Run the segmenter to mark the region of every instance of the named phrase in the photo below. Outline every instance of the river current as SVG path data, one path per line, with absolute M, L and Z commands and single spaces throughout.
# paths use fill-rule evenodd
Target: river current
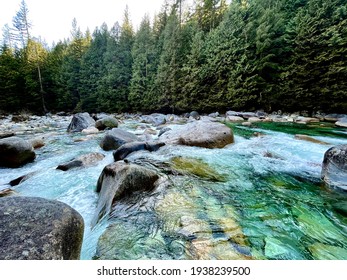
M 183 176 L 173 180 L 168 188 L 117 202 L 110 217 L 104 219 L 93 229 L 90 224 L 96 209 L 98 196 L 95 190 L 97 180 L 104 167 L 113 161 L 112 152 L 105 152 L 98 146 L 102 133 L 79 142 L 84 135 L 66 133 L 67 122 L 45 133 L 45 146 L 36 151 L 37 157 L 34 162 L 17 169 L 0 168 L 0 186 L 22 175 L 37 171 L 33 176 L 13 189 L 18 195 L 35 196 L 62 201 L 77 210 L 84 217 L 85 229 L 81 259 L 105 258 L 124 259 L 308 259 L 347 259 L 347 193 L 324 185 L 320 179 L 321 165 L 325 151 L 334 145 L 347 143 L 347 130 L 332 128 L 325 130 L 320 126 L 313 127 L 278 124 L 260 125 L 249 128 L 234 125 L 235 143 L 220 149 L 208 149 L 193 147 L 166 145 L 156 152 L 141 151 L 130 155 L 129 161 L 144 158 L 165 162 L 177 157 L 198 159 L 207 164 L 223 177 L 222 182 L 195 177 Z M 65 172 L 55 169 L 58 165 L 80 155 L 92 152 L 100 152 L 106 156 L 97 166 L 73 169 Z M 293 138 L 295 133 L 308 134 L 328 144 L 319 144 Z M 138 122 L 128 120 L 121 123 L 120 128 L 135 132 Z M 102 234 L 108 226 L 111 230 L 108 235 Z M 96 250 L 100 235 L 103 241 Z M 33 135 L 21 135 L 29 139 Z M 252 136 L 255 131 L 259 137 Z

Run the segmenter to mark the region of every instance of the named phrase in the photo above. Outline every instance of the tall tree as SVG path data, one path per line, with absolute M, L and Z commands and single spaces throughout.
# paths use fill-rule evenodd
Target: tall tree
M 32 26 L 31 22 L 29 20 L 29 11 L 26 2 L 22 0 L 20 6 L 20 7 L 16 14 L 13 18 L 13 24 L 15 35 L 15 39 L 19 42 L 21 43 L 22 48 L 24 48 L 27 44 L 30 38 L 30 32 L 29 32 Z

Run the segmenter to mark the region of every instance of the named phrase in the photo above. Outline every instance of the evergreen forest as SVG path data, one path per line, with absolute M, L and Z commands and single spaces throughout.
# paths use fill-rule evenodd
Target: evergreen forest
M 72 23 L 71 36 L 48 47 L 38 39 L 31 36 L 30 12 L 24 0 L 10 25 L 4 27 L 3 38 L 0 48 L 0 111 L 7 113 L 25 110 L 36 113 L 67 111 L 72 112 L 149 112 L 180 113 L 193 110 L 206 113 L 229 110 L 264 110 L 268 112 L 279 110 L 290 112 L 300 111 L 346 113 L 347 105 L 347 0 L 234 0 L 230 3 L 224 0 L 199 0 L 187 9 L 183 9 L 184 0 L 172 0 L 166 2 L 152 21 L 145 14 L 138 29 L 134 30 L 130 17 L 131 11 L 125 10 L 122 25 L 117 22 L 111 27 L 104 24 L 92 31 L 81 31 L 75 18 Z

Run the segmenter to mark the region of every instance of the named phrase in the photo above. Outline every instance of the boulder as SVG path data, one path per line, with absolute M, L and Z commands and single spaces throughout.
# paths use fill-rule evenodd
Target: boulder
M 82 130 L 82 133 L 86 135 L 97 134 L 99 133 L 99 130 L 95 127 L 89 127 L 87 128 Z
M 118 120 L 113 117 L 108 116 L 96 121 L 95 126 L 98 130 L 104 130 L 108 128 L 117 128 L 118 126 Z
M 241 117 L 237 116 L 227 116 L 227 121 L 232 122 L 241 122 L 245 120 Z
M 324 120 L 328 122 L 336 122 L 340 120 L 338 119 L 345 118 L 347 117 L 347 115 L 343 114 L 327 114 L 329 115 L 325 115 Z
M 76 113 L 78 114 L 74 114 L 72 119 L 67 129 L 68 132 L 80 132 L 84 129 L 95 126 L 95 120 L 88 114 L 90 113 Z
M 100 143 L 100 147 L 104 150 L 106 151 L 115 150 L 119 148 L 122 145 L 126 143 L 137 141 L 139 141 L 138 137 L 132 133 L 126 131 L 118 128 L 113 128 L 112 130 L 108 131 L 106 135 L 103 138 Z
M 158 137 L 159 137 L 165 133 L 171 130 L 172 130 L 172 129 L 168 127 L 166 127 L 162 128 L 159 132 Z
M 77 158 L 70 161 L 62 164 L 55 168 L 64 171 L 66 171 L 73 168 L 80 167 L 86 167 L 95 165 L 95 164 L 104 159 L 105 156 L 103 154 L 97 153 L 90 153 L 77 157 Z
M 0 198 L 0 259 L 5 260 L 71 260 L 80 258 L 80 252 L 83 238 L 84 226 L 84 221 L 80 214 L 74 209 L 62 202 L 32 197 L 26 197 L 15 196 Z
M 154 171 L 136 164 L 128 164 L 123 161 L 119 161 L 106 166 L 103 170 L 98 180 L 97 184 L 96 191 L 100 193 L 99 196 L 97 207 L 92 223 L 92 227 L 105 215 L 110 213 L 113 201 L 129 196 L 135 192 L 141 192 L 154 190 L 155 182 L 159 177 Z
M 9 196 L 15 193 L 11 188 L 2 188 L 4 189 L 0 189 L 0 198 L 2 197 Z
M 262 122 L 262 119 L 261 119 L 257 117 L 249 117 L 248 120 L 248 122 L 254 123 L 257 122 Z
M 21 166 L 29 162 L 31 162 L 35 159 L 36 155 L 32 146 L 29 142 L 15 136 L 6 138 L 0 140 L 0 166 L 5 167 L 9 167 L 16 168 Z
M 196 120 L 200 120 L 200 118 L 201 118 L 199 113 L 195 111 L 193 111 L 190 113 L 190 117 Z
M 29 179 L 38 173 L 36 172 L 38 171 L 34 171 L 29 173 L 16 178 L 10 181 L 9 184 L 11 186 L 16 186 L 25 181 Z
M 167 132 L 160 136 L 159 141 L 169 144 L 175 144 L 182 145 L 203 147 L 208 148 L 222 148 L 228 144 L 234 143 L 234 138 L 231 129 L 223 124 L 217 122 L 203 121 L 198 121 L 179 126 Z
M 220 116 L 219 112 L 214 112 L 216 113 L 210 113 L 208 116 L 212 118 L 216 118 Z
M 347 117 L 343 118 L 342 118 L 338 120 L 335 124 L 336 126 L 340 127 L 347 128 Z
M 115 151 L 113 153 L 114 160 L 117 161 L 125 159 L 129 154 L 135 152 L 135 151 L 146 150 L 152 152 L 152 151 L 156 151 L 161 147 L 165 145 L 165 144 L 161 142 L 155 143 L 157 142 L 132 142 L 124 144 Z
M 347 190 L 347 144 L 343 144 L 345 145 L 340 145 L 333 147 L 329 149 L 325 152 L 322 166 L 321 177 L 327 184 Z
M 245 119 L 253 118 L 256 117 L 256 113 L 250 112 L 242 112 L 238 114 Z
M 32 139 L 29 141 L 34 149 L 38 149 L 44 146 L 45 146 L 44 139 L 40 137 Z
M 303 124 L 314 123 L 318 123 L 319 121 L 319 119 L 315 118 L 306 117 L 300 116 L 298 116 L 295 120 L 296 123 Z
M 157 126 L 162 125 L 166 123 L 166 116 L 164 114 L 154 113 L 150 115 L 145 115 L 141 117 L 143 122 L 153 124 L 151 125 Z

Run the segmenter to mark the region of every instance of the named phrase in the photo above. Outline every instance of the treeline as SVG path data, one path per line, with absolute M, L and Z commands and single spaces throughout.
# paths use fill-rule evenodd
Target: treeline
M 25 109 L 35 112 L 53 111 L 126 112 L 151 112 L 155 111 L 175 113 L 193 110 L 204 112 L 221 111 L 229 109 L 240 110 L 250 110 L 263 109 L 267 111 L 279 110 L 291 112 L 301 110 L 346 113 L 347 103 L 347 0 L 234 0 L 229 4 L 222 0 L 201 0 L 188 10 L 182 8 L 183 0 L 165 4 L 152 23 L 146 15 L 138 30 L 134 32 L 127 9 L 121 27 L 117 22 L 111 29 L 104 24 L 92 32 L 81 32 L 74 20 L 70 39 L 57 43 L 53 48 L 45 48 L 43 44 L 30 37 L 29 29 L 20 24 L 17 33 L 22 44 L 16 47 L 11 32 L 5 33 L 0 55 L 0 110 L 11 112 Z

